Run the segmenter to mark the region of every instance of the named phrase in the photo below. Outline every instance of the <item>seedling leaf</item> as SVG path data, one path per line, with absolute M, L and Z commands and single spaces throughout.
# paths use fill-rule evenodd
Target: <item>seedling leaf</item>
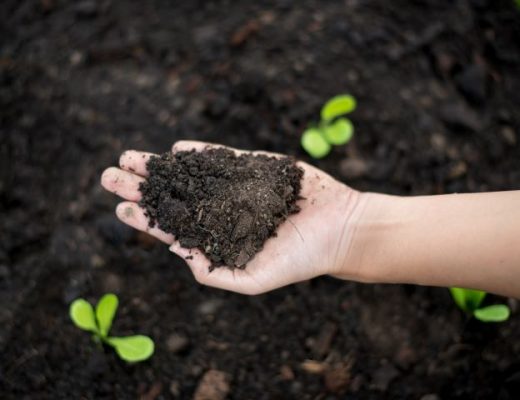
M 321 116 L 322 120 L 329 121 L 335 118 L 346 114 L 351 112 L 355 109 L 357 104 L 356 100 L 353 96 L 349 95 L 339 95 L 334 97 L 327 101 L 321 110 Z
M 465 294 L 465 289 L 454 287 L 452 287 L 449 289 L 453 299 L 459 308 L 466 312 L 469 311 L 466 307 Z
M 69 313 L 72 320 L 75 325 L 81 329 L 97 333 L 98 329 L 95 319 L 94 311 L 92 305 L 84 299 L 76 299 L 70 306 Z
M 340 118 L 333 123 L 329 125 L 324 128 L 325 137 L 330 144 L 335 145 L 341 145 L 345 144 L 350 141 L 353 135 L 354 129 L 352 122 L 346 118 Z
M 450 291 L 455 302 L 462 310 L 471 313 L 477 309 L 480 305 L 486 296 L 486 292 L 478 290 L 459 288 L 451 287 Z
M 136 336 L 118 337 L 111 337 L 107 339 L 107 342 L 115 348 L 120 358 L 128 362 L 136 362 L 148 359 L 154 353 L 154 342 L 149 337 L 142 335 L 134 335 Z
M 474 311 L 474 317 L 479 320 L 483 322 L 501 322 L 505 321 L 509 318 L 510 314 L 509 308 L 505 305 L 493 305 L 478 309 Z
M 116 295 L 110 293 L 104 295 L 97 304 L 96 309 L 96 317 L 98 322 L 99 328 L 100 333 L 102 337 L 106 337 L 110 330 L 114 316 L 115 316 L 118 306 L 118 299 Z
M 317 159 L 325 157 L 329 153 L 331 149 L 330 145 L 325 139 L 319 130 L 314 128 L 307 129 L 302 136 L 301 145 L 307 152 L 312 157 Z

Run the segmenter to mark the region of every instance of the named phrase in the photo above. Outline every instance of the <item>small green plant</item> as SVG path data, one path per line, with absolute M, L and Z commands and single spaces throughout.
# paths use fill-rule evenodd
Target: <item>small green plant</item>
M 92 332 L 94 341 L 98 343 L 104 343 L 114 348 L 121 359 L 130 362 L 136 362 L 148 359 L 154 353 L 154 343 L 151 338 L 143 335 L 138 335 L 122 337 L 109 337 L 108 335 L 115 315 L 118 307 L 118 299 L 116 295 L 112 294 L 105 294 L 97 303 L 95 311 L 92 305 L 84 299 L 76 299 L 70 306 L 70 316 L 75 325 L 81 329 Z
M 350 95 L 338 95 L 327 101 L 321 110 L 321 119 L 319 124 L 311 126 L 304 131 L 301 140 L 301 144 L 305 151 L 312 157 L 317 159 L 325 157 L 330 152 L 333 145 L 342 145 L 348 143 L 352 138 L 354 131 L 354 127 L 351 121 L 343 116 L 355 110 L 357 103 L 355 98 Z
M 458 288 L 452 287 L 450 290 L 452 297 L 459 308 L 473 316 L 477 319 L 483 322 L 502 322 L 507 320 L 510 315 L 510 311 L 508 307 L 502 304 L 496 305 L 492 305 L 480 308 L 480 306 L 486 296 L 486 292 L 477 290 Z

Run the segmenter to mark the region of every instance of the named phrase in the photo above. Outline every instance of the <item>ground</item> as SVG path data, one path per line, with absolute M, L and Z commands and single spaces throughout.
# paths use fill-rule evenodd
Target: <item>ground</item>
M 186 266 L 162 245 L 118 223 L 113 212 L 117 200 L 99 186 L 100 173 L 128 147 L 163 153 L 178 139 L 208 140 L 242 148 L 277 151 L 308 160 L 356 189 L 407 195 L 514 189 L 520 188 L 520 74 L 520 13 L 509 0 L 279 1 L 122 1 L 4 0 L 0 5 L 0 227 L 0 392 L 5 399 L 168 399 L 172 398 L 287 399 L 514 399 L 520 387 L 520 321 L 517 301 L 490 297 L 488 302 L 507 301 L 514 311 L 511 320 L 502 324 L 481 324 L 467 318 L 456 309 L 445 288 L 353 284 L 324 277 L 252 298 L 197 285 Z M 107 291 L 119 294 L 121 307 L 113 328 L 114 334 L 143 333 L 156 340 L 156 353 L 149 362 L 127 366 L 109 350 L 98 349 L 87 334 L 75 328 L 68 318 L 68 304 L 80 295 L 94 301 Z M 320 104 L 339 92 L 355 94 L 359 104 L 352 116 L 356 131 L 353 141 L 319 162 L 310 160 L 299 146 L 299 136 L 310 121 L 317 120 Z

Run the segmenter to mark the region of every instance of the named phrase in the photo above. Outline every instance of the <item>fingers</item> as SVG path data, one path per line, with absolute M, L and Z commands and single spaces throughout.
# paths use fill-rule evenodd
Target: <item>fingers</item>
M 123 152 L 119 160 L 119 165 L 121 169 L 125 170 L 144 177 L 148 176 L 147 166 L 146 165 L 151 156 L 155 155 L 152 153 L 144 152 L 132 150 L 128 150 Z
M 129 172 L 114 167 L 110 167 L 104 171 L 101 180 L 102 186 L 109 191 L 129 201 L 139 201 L 141 198 L 141 193 L 139 190 L 140 183 L 144 182 L 144 178 Z
M 172 147 L 171 151 L 174 153 L 181 151 L 191 151 L 189 150 L 201 151 L 207 148 L 220 148 L 227 147 L 222 145 L 205 142 L 199 141 L 182 140 L 176 142 Z M 227 148 L 231 150 L 238 151 L 238 150 L 228 147 Z
M 238 155 L 247 153 L 251 153 L 255 155 L 263 155 L 280 158 L 281 157 L 286 157 L 286 155 L 278 153 L 263 151 L 254 151 L 242 150 L 218 144 L 206 142 L 196 141 L 182 140 L 175 143 L 172 147 L 172 152 L 174 153 L 180 151 L 191 151 L 189 150 L 201 151 L 207 148 L 226 148 L 233 151 Z
M 149 219 L 144 215 L 144 211 L 134 202 L 121 202 L 116 209 L 116 214 L 121 221 L 134 228 L 141 231 L 146 232 L 163 242 L 170 245 L 175 241 L 173 235 L 164 232 L 157 227 L 149 227 Z

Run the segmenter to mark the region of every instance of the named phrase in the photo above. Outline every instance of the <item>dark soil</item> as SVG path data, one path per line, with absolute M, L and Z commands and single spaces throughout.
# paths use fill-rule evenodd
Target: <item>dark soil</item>
M 243 154 L 237 157 L 233 151 L 225 149 L 211 149 L 200 152 L 190 151 L 168 152 L 158 157 L 152 157 L 146 165 L 150 175 L 140 186 L 142 197 L 140 203 L 150 220 L 150 227 L 156 224 L 165 232 L 172 233 L 182 246 L 189 249 L 198 247 L 211 261 L 210 271 L 216 267 L 245 268 L 247 263 L 262 248 L 265 241 L 276 234 L 276 229 L 289 215 L 300 211 L 296 203 L 299 198 L 303 170 L 295 165 L 294 160 L 287 157 L 277 159 L 263 155 Z
M 520 15 L 512 0 L 334 0 L 187 1 L 1 0 L 0 5 L 0 335 L 0 399 L 190 399 L 210 381 L 231 399 L 470 399 L 517 400 L 520 387 L 520 322 L 518 301 L 488 297 L 487 302 L 507 301 L 514 313 L 504 324 L 484 324 L 469 320 L 455 307 L 447 289 L 396 285 L 362 285 L 323 277 L 252 298 L 198 285 L 183 260 L 174 256 L 164 245 L 119 223 L 113 212 L 118 200 L 99 186 L 100 175 L 127 148 L 161 153 L 179 139 L 204 140 L 240 148 L 265 150 L 288 154 L 312 163 L 357 189 L 405 195 L 520 189 Z M 115 335 L 143 333 L 154 338 L 157 353 L 147 362 L 130 366 L 96 347 L 89 335 L 75 328 L 67 316 L 70 301 L 81 296 L 93 302 L 109 291 L 120 295 L 120 308 L 111 332 Z M 358 100 L 358 107 L 351 117 L 357 131 L 352 141 L 318 162 L 309 159 L 299 145 L 300 135 L 310 121 L 317 121 L 321 104 L 338 93 L 352 93 Z

